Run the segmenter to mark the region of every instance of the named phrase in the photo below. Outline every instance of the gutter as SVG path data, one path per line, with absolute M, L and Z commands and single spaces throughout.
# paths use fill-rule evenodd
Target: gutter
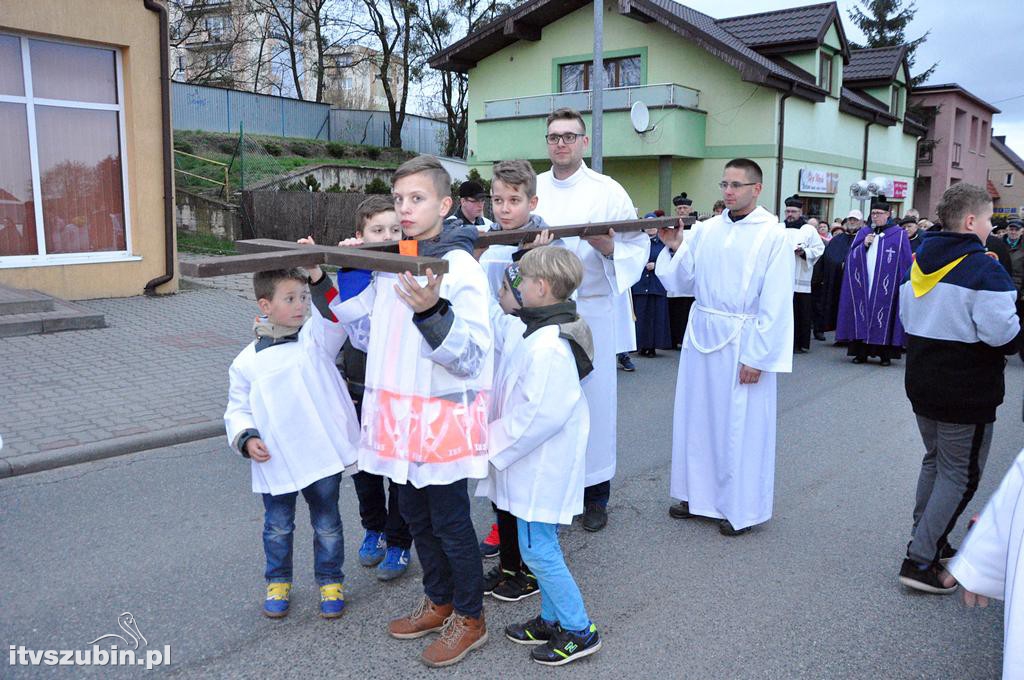
M 144 293 L 151 296 L 156 294 L 156 288 L 172 280 L 175 268 L 174 222 L 173 172 L 169 59 L 169 40 L 168 13 L 166 7 L 155 0 L 143 0 L 145 8 L 159 14 L 160 28 L 161 104 L 163 129 L 164 179 L 164 226 L 165 248 L 165 274 L 151 280 L 145 284 Z
M 865 125 L 864 132 L 863 155 L 862 175 L 862 179 L 866 180 L 867 178 L 868 155 L 869 145 L 869 128 L 875 121 L 867 121 Z M 915 150 L 915 156 L 916 154 L 916 148 Z
M 782 178 L 784 159 L 785 108 L 786 101 L 791 95 L 796 85 L 794 82 L 791 86 L 790 91 L 781 95 L 779 106 L 778 143 L 776 175 L 775 207 L 776 215 L 779 215 L 781 210 Z

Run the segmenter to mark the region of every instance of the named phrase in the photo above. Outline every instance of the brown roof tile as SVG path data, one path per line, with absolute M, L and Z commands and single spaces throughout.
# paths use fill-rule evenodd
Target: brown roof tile
M 892 81 L 895 77 L 899 68 L 904 63 L 907 45 L 892 47 L 856 49 L 851 50 L 849 62 L 843 70 L 843 83 L 863 81 Z
M 835 2 L 719 19 L 716 23 L 754 49 L 789 43 L 817 42 L 827 29 L 828 25 L 834 16 Z

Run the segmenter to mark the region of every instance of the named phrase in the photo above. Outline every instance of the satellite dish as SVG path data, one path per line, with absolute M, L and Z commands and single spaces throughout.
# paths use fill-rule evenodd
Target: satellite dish
M 650 121 L 649 109 L 645 103 L 641 101 L 637 101 L 632 106 L 630 110 L 630 118 L 635 131 L 641 135 L 654 129 L 649 127 Z

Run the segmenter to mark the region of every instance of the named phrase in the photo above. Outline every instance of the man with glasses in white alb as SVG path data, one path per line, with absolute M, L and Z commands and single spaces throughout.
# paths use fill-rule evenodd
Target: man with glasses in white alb
M 684 242 L 682 229 L 660 229 L 659 236 L 666 247 L 658 256 L 655 271 L 665 287 L 695 298 L 681 353 L 674 408 L 671 496 L 681 501 L 668 509 L 673 518 L 709 517 L 719 519 L 719 532 L 734 537 L 769 519 L 772 515 L 776 437 L 777 373 L 792 371 L 794 262 L 793 247 L 779 218 L 756 204 L 762 188 L 762 170 L 753 160 L 735 159 L 726 164 L 720 185 L 727 211 L 696 224 Z
M 583 238 L 563 238 L 563 245 L 579 256 L 584 266 L 583 281 L 577 292 L 577 311 L 591 328 L 594 341 L 594 371 L 581 382 L 590 410 L 590 429 L 586 459 L 583 528 L 589 531 L 601 530 L 607 522 L 606 508 L 610 495 L 610 482 L 616 470 L 616 418 L 617 408 L 616 337 L 635 331 L 631 307 L 631 286 L 639 280 L 648 261 L 651 240 L 643 231 Z M 551 226 L 638 219 L 634 204 L 622 186 L 612 178 L 591 170 L 582 160 L 589 143 L 582 115 L 575 110 L 564 108 L 552 112 L 547 118 L 546 141 L 552 169 L 537 176 L 538 214 Z

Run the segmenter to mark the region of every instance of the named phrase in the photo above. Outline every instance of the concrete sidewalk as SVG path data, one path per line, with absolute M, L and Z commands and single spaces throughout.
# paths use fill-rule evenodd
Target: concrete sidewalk
M 182 292 L 169 297 L 90 300 L 82 305 L 105 314 L 109 328 L 0 339 L 0 437 L 0 477 L 11 476 L 224 434 L 222 417 L 226 401 L 228 364 L 252 337 L 251 326 L 256 311 L 251 292 L 251 274 L 195 282 L 185 279 Z

